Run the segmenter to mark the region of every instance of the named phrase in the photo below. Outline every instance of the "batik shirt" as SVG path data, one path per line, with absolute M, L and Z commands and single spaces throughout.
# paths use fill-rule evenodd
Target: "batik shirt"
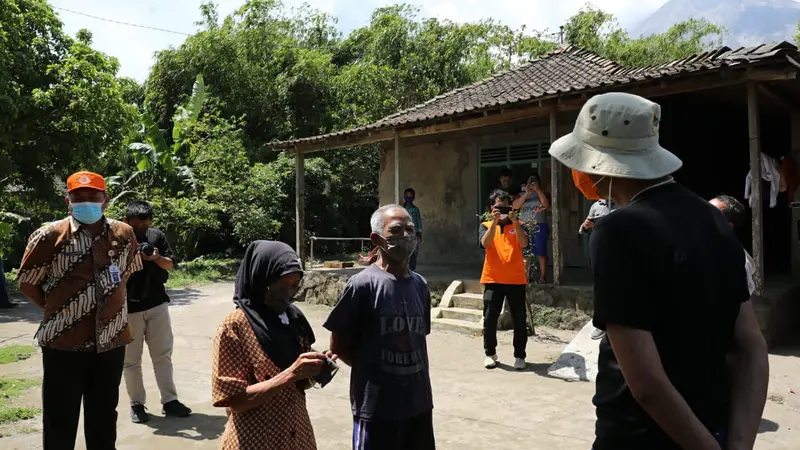
M 45 307 L 43 320 L 35 336 L 39 346 L 61 350 L 105 352 L 131 343 L 131 334 L 128 326 L 125 283 L 130 274 L 141 269 L 142 264 L 133 230 L 129 225 L 110 219 L 104 219 L 104 226 L 100 235 L 94 236 L 72 217 L 49 224 L 39 229 L 30 237 L 17 278 L 19 283 L 39 286 L 44 292 Z

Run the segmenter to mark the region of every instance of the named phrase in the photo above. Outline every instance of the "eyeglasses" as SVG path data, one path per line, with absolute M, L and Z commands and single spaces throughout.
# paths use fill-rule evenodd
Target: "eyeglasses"
M 147 214 L 140 214 L 135 217 L 139 220 L 143 220 L 144 221 L 151 220 L 152 218 L 152 216 Z

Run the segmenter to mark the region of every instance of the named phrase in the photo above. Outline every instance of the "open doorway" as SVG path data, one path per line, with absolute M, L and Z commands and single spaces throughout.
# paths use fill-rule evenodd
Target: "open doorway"
M 489 203 L 489 195 L 493 190 L 498 188 L 501 172 L 506 168 L 511 170 L 514 177 L 512 181 L 518 188 L 522 189 L 528 178 L 532 173 L 537 173 L 543 186 L 549 186 L 550 174 L 549 163 L 549 141 L 535 141 L 531 142 L 511 143 L 504 145 L 478 149 L 478 211 L 476 211 L 476 231 L 481 223 L 486 217 L 490 208 Z M 476 232 L 476 244 L 480 245 Z
M 549 156 L 547 152 L 549 148 L 549 141 L 535 141 L 524 143 L 514 143 L 488 148 L 483 148 L 479 150 L 478 176 L 479 180 L 478 187 L 478 194 L 479 216 L 487 211 L 489 193 L 498 187 L 501 171 L 506 168 L 510 169 L 514 175 L 513 183 L 518 184 L 520 188 L 534 171 L 539 174 L 543 186 L 549 185 Z

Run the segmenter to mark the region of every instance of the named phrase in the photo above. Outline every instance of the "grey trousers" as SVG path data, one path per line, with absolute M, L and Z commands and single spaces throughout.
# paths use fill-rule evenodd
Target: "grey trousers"
M 179 399 L 173 379 L 173 368 L 171 359 L 173 348 L 173 336 L 168 306 L 168 302 L 148 310 L 129 314 L 128 317 L 134 341 L 126 347 L 123 376 L 131 404 L 145 405 L 146 400 L 146 393 L 143 382 L 142 359 L 144 344 L 147 344 L 156 380 L 160 393 L 162 404 Z

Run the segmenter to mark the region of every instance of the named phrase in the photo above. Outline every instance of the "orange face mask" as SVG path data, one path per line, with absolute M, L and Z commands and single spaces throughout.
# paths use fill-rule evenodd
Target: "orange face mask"
M 572 169 L 572 175 L 574 184 L 579 191 L 589 200 L 600 200 L 601 196 L 598 192 L 596 184 L 591 180 L 588 174 Z

